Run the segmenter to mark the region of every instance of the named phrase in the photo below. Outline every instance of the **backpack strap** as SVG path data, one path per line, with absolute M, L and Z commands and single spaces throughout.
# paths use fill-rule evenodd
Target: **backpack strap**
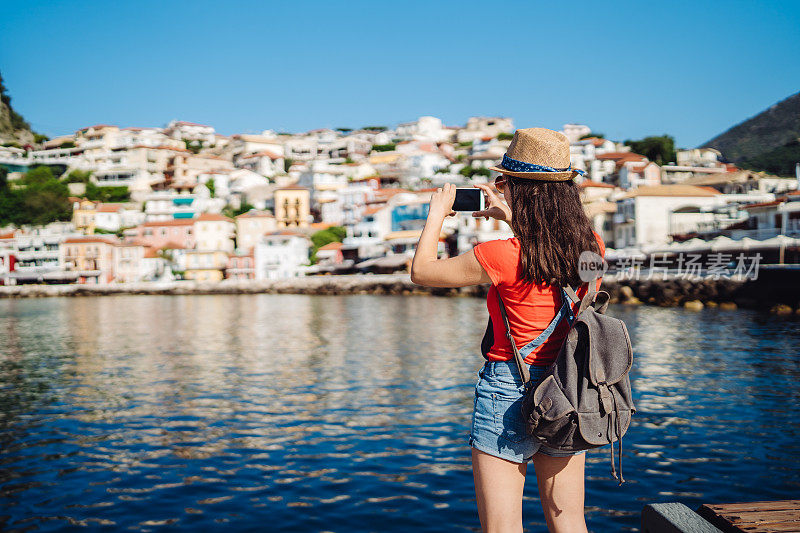
M 510 324 L 507 315 L 506 309 L 498 290 L 496 292 L 506 331 L 506 335 L 512 348 L 517 366 L 524 383 L 527 385 L 530 380 L 530 373 L 524 358 L 536 348 L 545 342 L 553 332 L 560 321 L 566 317 L 570 325 L 574 321 L 575 316 L 571 303 L 579 301 L 575 292 L 571 287 L 561 288 L 562 304 L 559 310 L 546 328 L 533 340 L 520 349 L 518 349 L 510 329 Z M 569 293 L 570 290 L 574 296 L 574 299 Z
M 578 297 L 575 289 L 573 289 L 571 285 L 568 284 L 562 288 L 563 292 L 566 294 L 573 304 L 578 303 L 581 299 Z
M 608 307 L 609 296 L 607 292 L 597 290 L 597 278 L 585 283 L 590 287 L 581 301 L 581 305 L 578 309 L 578 314 L 582 313 L 590 307 L 594 307 L 594 310 L 600 313 L 604 313 Z
M 499 294 L 499 291 L 496 291 L 500 309 L 503 319 L 506 331 L 506 335 L 511 345 L 520 376 L 522 377 L 523 383 L 526 387 L 530 381 L 530 373 L 528 368 L 518 350 L 512 334 L 511 335 L 510 327 L 505 306 Z
M 561 289 L 562 304 L 559 310 L 546 328 L 533 340 L 519 349 L 520 355 L 524 358 L 547 340 L 556 328 L 559 322 L 566 317 L 570 325 L 574 320 L 575 316 L 571 305 L 572 301 L 565 288 Z

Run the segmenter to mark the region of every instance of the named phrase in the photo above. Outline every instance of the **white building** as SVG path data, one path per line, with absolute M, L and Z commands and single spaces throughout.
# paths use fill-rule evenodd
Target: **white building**
M 460 143 L 473 142 L 483 137 L 491 137 L 495 138 L 501 133 L 514 133 L 514 128 L 513 119 L 505 117 L 470 117 L 465 127 L 457 131 L 455 140 Z
M 189 122 L 173 120 L 167 126 L 164 131 L 166 135 L 178 140 L 196 141 L 203 145 L 208 146 L 215 144 L 215 131 L 213 127 L 206 125 Z
M 676 162 L 678 166 L 697 167 L 714 167 L 723 166 L 720 162 L 721 154 L 718 150 L 711 148 L 696 148 L 692 149 L 681 149 L 676 151 Z
M 277 223 L 273 214 L 267 211 L 253 210 L 239 215 L 235 218 L 236 228 L 236 239 L 237 249 L 243 252 L 252 252 L 254 248 L 264 234 L 276 232 L 277 228 Z
M 618 173 L 619 179 L 618 185 L 623 189 L 629 189 L 636 188 L 640 186 L 656 186 L 661 184 L 661 169 L 657 164 L 650 161 L 642 161 L 640 162 L 628 161 L 623 164 Z
M 591 130 L 588 126 L 580 124 L 564 124 L 561 131 L 567 138 L 571 143 L 576 142 L 582 137 L 590 134 Z
M 280 136 L 269 136 L 246 134 L 237 134 L 230 137 L 230 141 L 226 147 L 226 151 L 234 156 L 239 155 L 244 155 L 268 151 L 279 156 L 293 157 L 289 153 L 285 151 L 284 144 L 287 141 Z
M 311 242 L 304 234 L 288 230 L 283 230 L 263 236 L 254 249 L 255 275 L 255 280 L 278 279 L 304 275 L 309 263 L 309 254 Z
M 137 226 L 145 221 L 145 213 L 135 207 L 134 205 L 121 203 L 101 203 L 96 205 L 94 215 L 94 224 L 95 228 L 110 232 L 116 232 L 122 229 Z
M 150 127 L 130 127 L 121 129 L 116 133 L 112 149 L 143 147 L 160 147 L 185 148 L 185 144 L 180 140 L 172 138 L 165 134 L 160 128 Z
M 267 177 L 272 177 L 278 174 L 282 174 L 285 172 L 283 155 L 272 152 L 268 150 L 263 151 L 252 154 L 238 156 L 235 161 L 235 165 L 239 168 L 246 169 Z
M 603 166 L 596 158 L 595 156 L 614 151 L 616 145 L 610 140 L 594 137 L 576 141 L 570 143 L 570 161 L 573 168 L 583 170 L 587 172 L 590 179 L 600 182 L 605 174 L 602 170 Z
M 178 193 L 172 190 L 152 192 L 143 197 L 144 205 L 145 220 L 149 222 L 154 221 L 166 221 L 176 219 L 185 219 L 194 218 L 203 213 L 211 213 L 216 214 L 221 212 L 226 203 L 224 199 L 210 196 L 210 192 L 206 186 L 198 185 L 192 193 Z
M 234 252 L 234 238 L 236 226 L 234 221 L 222 215 L 205 213 L 198 216 L 195 220 L 193 228 L 195 246 L 196 250 L 203 251 L 223 251 L 229 253 Z
M 16 259 L 14 271 L 8 274 L 11 283 L 18 281 L 40 281 L 45 280 L 58 281 L 63 274 L 63 270 L 60 260 L 60 245 L 68 238 L 81 236 L 73 230 L 71 223 L 52 223 L 45 227 L 29 228 L 16 232 L 13 239 L 9 244 L 11 253 Z
M 431 116 L 423 116 L 415 121 L 401 124 L 398 125 L 395 131 L 398 138 L 406 140 L 419 140 L 436 142 L 449 140 L 452 135 L 451 130 L 444 128 L 441 119 Z
M 145 263 L 144 259 L 147 249 L 145 246 L 137 243 L 116 243 L 114 248 L 113 261 L 113 268 L 114 282 L 121 283 L 126 283 L 142 281 L 148 278 L 150 264 Z
M 661 185 L 657 186 L 642 186 L 627 193 L 617 200 L 617 211 L 613 218 L 614 226 L 614 248 L 635 248 L 641 250 L 645 247 L 664 245 L 671 241 L 671 235 L 695 231 L 699 226 L 712 220 L 714 215 L 709 212 L 702 212 L 700 208 L 710 208 L 724 202 L 723 195 L 714 189 L 685 185 Z

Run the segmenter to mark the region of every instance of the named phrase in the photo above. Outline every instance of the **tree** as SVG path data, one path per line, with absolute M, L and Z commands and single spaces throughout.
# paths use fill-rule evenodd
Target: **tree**
M 90 181 L 86 184 L 85 196 L 88 200 L 99 201 L 105 203 L 112 202 L 127 202 L 130 198 L 130 194 L 127 186 L 98 186 Z
M 28 171 L 24 176 L 21 182 L 27 186 L 34 184 L 41 184 L 56 178 L 49 166 L 36 166 Z
M 476 175 L 490 177 L 492 172 L 487 168 L 477 168 L 470 166 L 466 166 L 460 170 L 459 173 L 467 178 L 471 178 Z
M 396 147 L 396 144 L 391 143 L 389 144 L 377 144 L 372 146 L 372 150 L 379 152 L 389 151 L 393 151 Z
M 81 183 L 88 184 L 90 181 L 91 171 L 76 170 L 71 171 L 64 179 L 66 183 Z
M 637 141 L 631 140 L 626 140 L 624 144 L 631 147 L 632 151 L 645 156 L 650 160 L 662 165 L 667 163 L 676 161 L 676 154 L 674 140 L 673 136 L 665 135 L 659 136 L 650 136 Z
M 346 228 L 339 226 L 333 226 L 313 233 L 310 238 L 312 242 L 311 263 L 313 264 L 317 262 L 316 253 L 321 247 L 334 242 L 342 242 L 346 234 Z
M 502 132 L 497 135 L 497 139 L 502 141 L 503 140 L 512 140 L 513 138 L 513 133 L 508 133 Z
M 25 189 L 23 195 L 23 204 L 25 208 L 25 223 L 37 225 L 43 225 L 55 221 L 61 221 L 70 220 L 72 216 L 72 206 L 68 199 L 69 193 L 67 185 L 53 178 L 46 181 L 31 183 Z
M 69 220 L 72 215 L 72 207 L 68 199 L 69 193 L 67 185 L 56 178 L 50 168 L 45 166 L 40 166 L 29 170 L 18 183 L 13 186 L 6 184 L 0 188 L 0 225 L 11 223 L 15 225 L 32 224 L 41 225 L 60 220 Z
M 772 174 L 783 176 L 793 176 L 795 172 L 795 166 L 800 160 L 800 140 L 791 140 L 783 146 L 773 149 L 754 157 L 750 157 L 739 163 L 742 167 L 754 170 L 765 171 Z
M 588 133 L 590 134 L 586 134 L 579 137 L 579 140 L 582 140 L 592 138 L 598 138 L 603 139 L 605 138 L 605 134 L 601 133 Z
M 202 147 L 201 143 L 199 141 L 186 139 L 182 139 L 184 143 L 186 149 L 190 151 L 195 154 L 199 153 Z
M 288 172 L 289 169 L 292 165 L 294 163 L 294 159 L 290 158 L 284 158 L 284 172 Z
M 242 202 L 239 208 L 234 209 L 233 207 L 227 206 L 223 209 L 222 214 L 229 218 L 234 218 L 239 215 L 243 214 L 256 208 L 252 205 L 246 202 Z
M 209 191 L 211 199 L 215 197 L 215 180 L 212 178 L 205 183 L 206 187 Z

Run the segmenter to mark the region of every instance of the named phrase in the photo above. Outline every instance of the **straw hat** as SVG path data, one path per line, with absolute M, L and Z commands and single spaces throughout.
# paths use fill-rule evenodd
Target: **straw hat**
M 512 140 L 500 164 L 489 169 L 491 170 L 516 177 L 547 181 L 569 181 L 584 171 L 572 169 L 570 161 L 570 144 L 566 136 L 559 132 L 543 128 L 516 129 Z

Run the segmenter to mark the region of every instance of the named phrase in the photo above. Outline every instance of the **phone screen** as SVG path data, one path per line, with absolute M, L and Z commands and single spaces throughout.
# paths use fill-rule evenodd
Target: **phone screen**
M 478 211 L 482 210 L 483 198 L 481 189 L 475 188 L 457 188 L 455 199 L 453 206 L 453 211 Z

